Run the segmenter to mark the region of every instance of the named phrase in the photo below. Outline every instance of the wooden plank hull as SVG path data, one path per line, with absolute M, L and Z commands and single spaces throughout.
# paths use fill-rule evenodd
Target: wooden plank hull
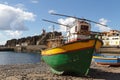
M 93 53 L 95 48 L 97 48 L 97 49 L 101 47 L 102 43 L 100 40 L 96 39 L 89 39 L 87 40 L 79 41 L 67 44 L 64 45 L 59 47 L 46 50 L 42 51 L 42 57 L 45 62 L 50 66 L 53 72 L 57 74 L 61 74 L 65 72 L 77 74 L 82 75 L 87 75 L 89 70 L 90 65 Z

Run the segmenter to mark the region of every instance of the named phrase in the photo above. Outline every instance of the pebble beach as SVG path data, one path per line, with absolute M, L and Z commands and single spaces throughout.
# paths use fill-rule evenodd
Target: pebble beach
M 33 64 L 22 64 L 6 65 L 0 65 L 0 80 L 119 80 L 120 78 L 120 67 L 115 67 L 105 66 L 97 65 L 94 63 L 91 64 L 90 69 L 88 76 L 83 76 L 67 75 L 56 75 L 52 73 L 51 72 L 49 68 L 44 62 L 39 62 L 41 63 Z

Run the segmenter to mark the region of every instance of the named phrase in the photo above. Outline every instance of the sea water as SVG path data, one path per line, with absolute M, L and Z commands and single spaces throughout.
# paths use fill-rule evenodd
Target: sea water
M 15 52 L 11 52 L 7 51 L 9 52 L 4 51 L 2 52 L 0 52 L 0 65 L 14 64 L 21 64 L 34 63 L 39 63 L 40 61 L 40 57 L 41 59 L 40 53 L 27 53 Z

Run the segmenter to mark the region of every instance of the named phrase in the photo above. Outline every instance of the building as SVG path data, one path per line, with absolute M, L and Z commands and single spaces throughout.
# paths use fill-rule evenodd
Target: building
M 102 39 L 104 44 L 102 45 L 105 46 L 118 47 L 120 47 L 120 31 L 116 30 L 111 30 L 108 32 L 102 32 L 99 37 L 101 39 Z

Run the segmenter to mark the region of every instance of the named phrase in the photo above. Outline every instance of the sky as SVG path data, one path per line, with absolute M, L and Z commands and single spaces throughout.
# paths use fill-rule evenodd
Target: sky
M 91 23 L 92 29 L 92 31 L 98 31 L 100 32 L 112 30 L 119 30 L 120 28 L 120 4 L 119 6 L 120 0 L 0 0 L 0 45 L 4 45 L 5 44 L 7 40 L 14 39 L 18 39 L 24 37 L 39 35 L 41 34 L 43 28 L 44 29 L 48 32 L 51 31 L 52 31 L 52 27 L 53 25 L 55 26 L 55 30 L 64 32 L 65 31 L 65 27 L 51 23 L 44 22 L 42 19 L 46 19 L 58 22 L 64 24 L 69 24 L 73 22 L 75 20 L 72 18 L 64 17 L 52 15 L 50 14 L 51 12 L 68 15 L 87 19 L 98 22 L 103 24 L 108 25 L 108 27 L 102 26 L 97 24 Z

